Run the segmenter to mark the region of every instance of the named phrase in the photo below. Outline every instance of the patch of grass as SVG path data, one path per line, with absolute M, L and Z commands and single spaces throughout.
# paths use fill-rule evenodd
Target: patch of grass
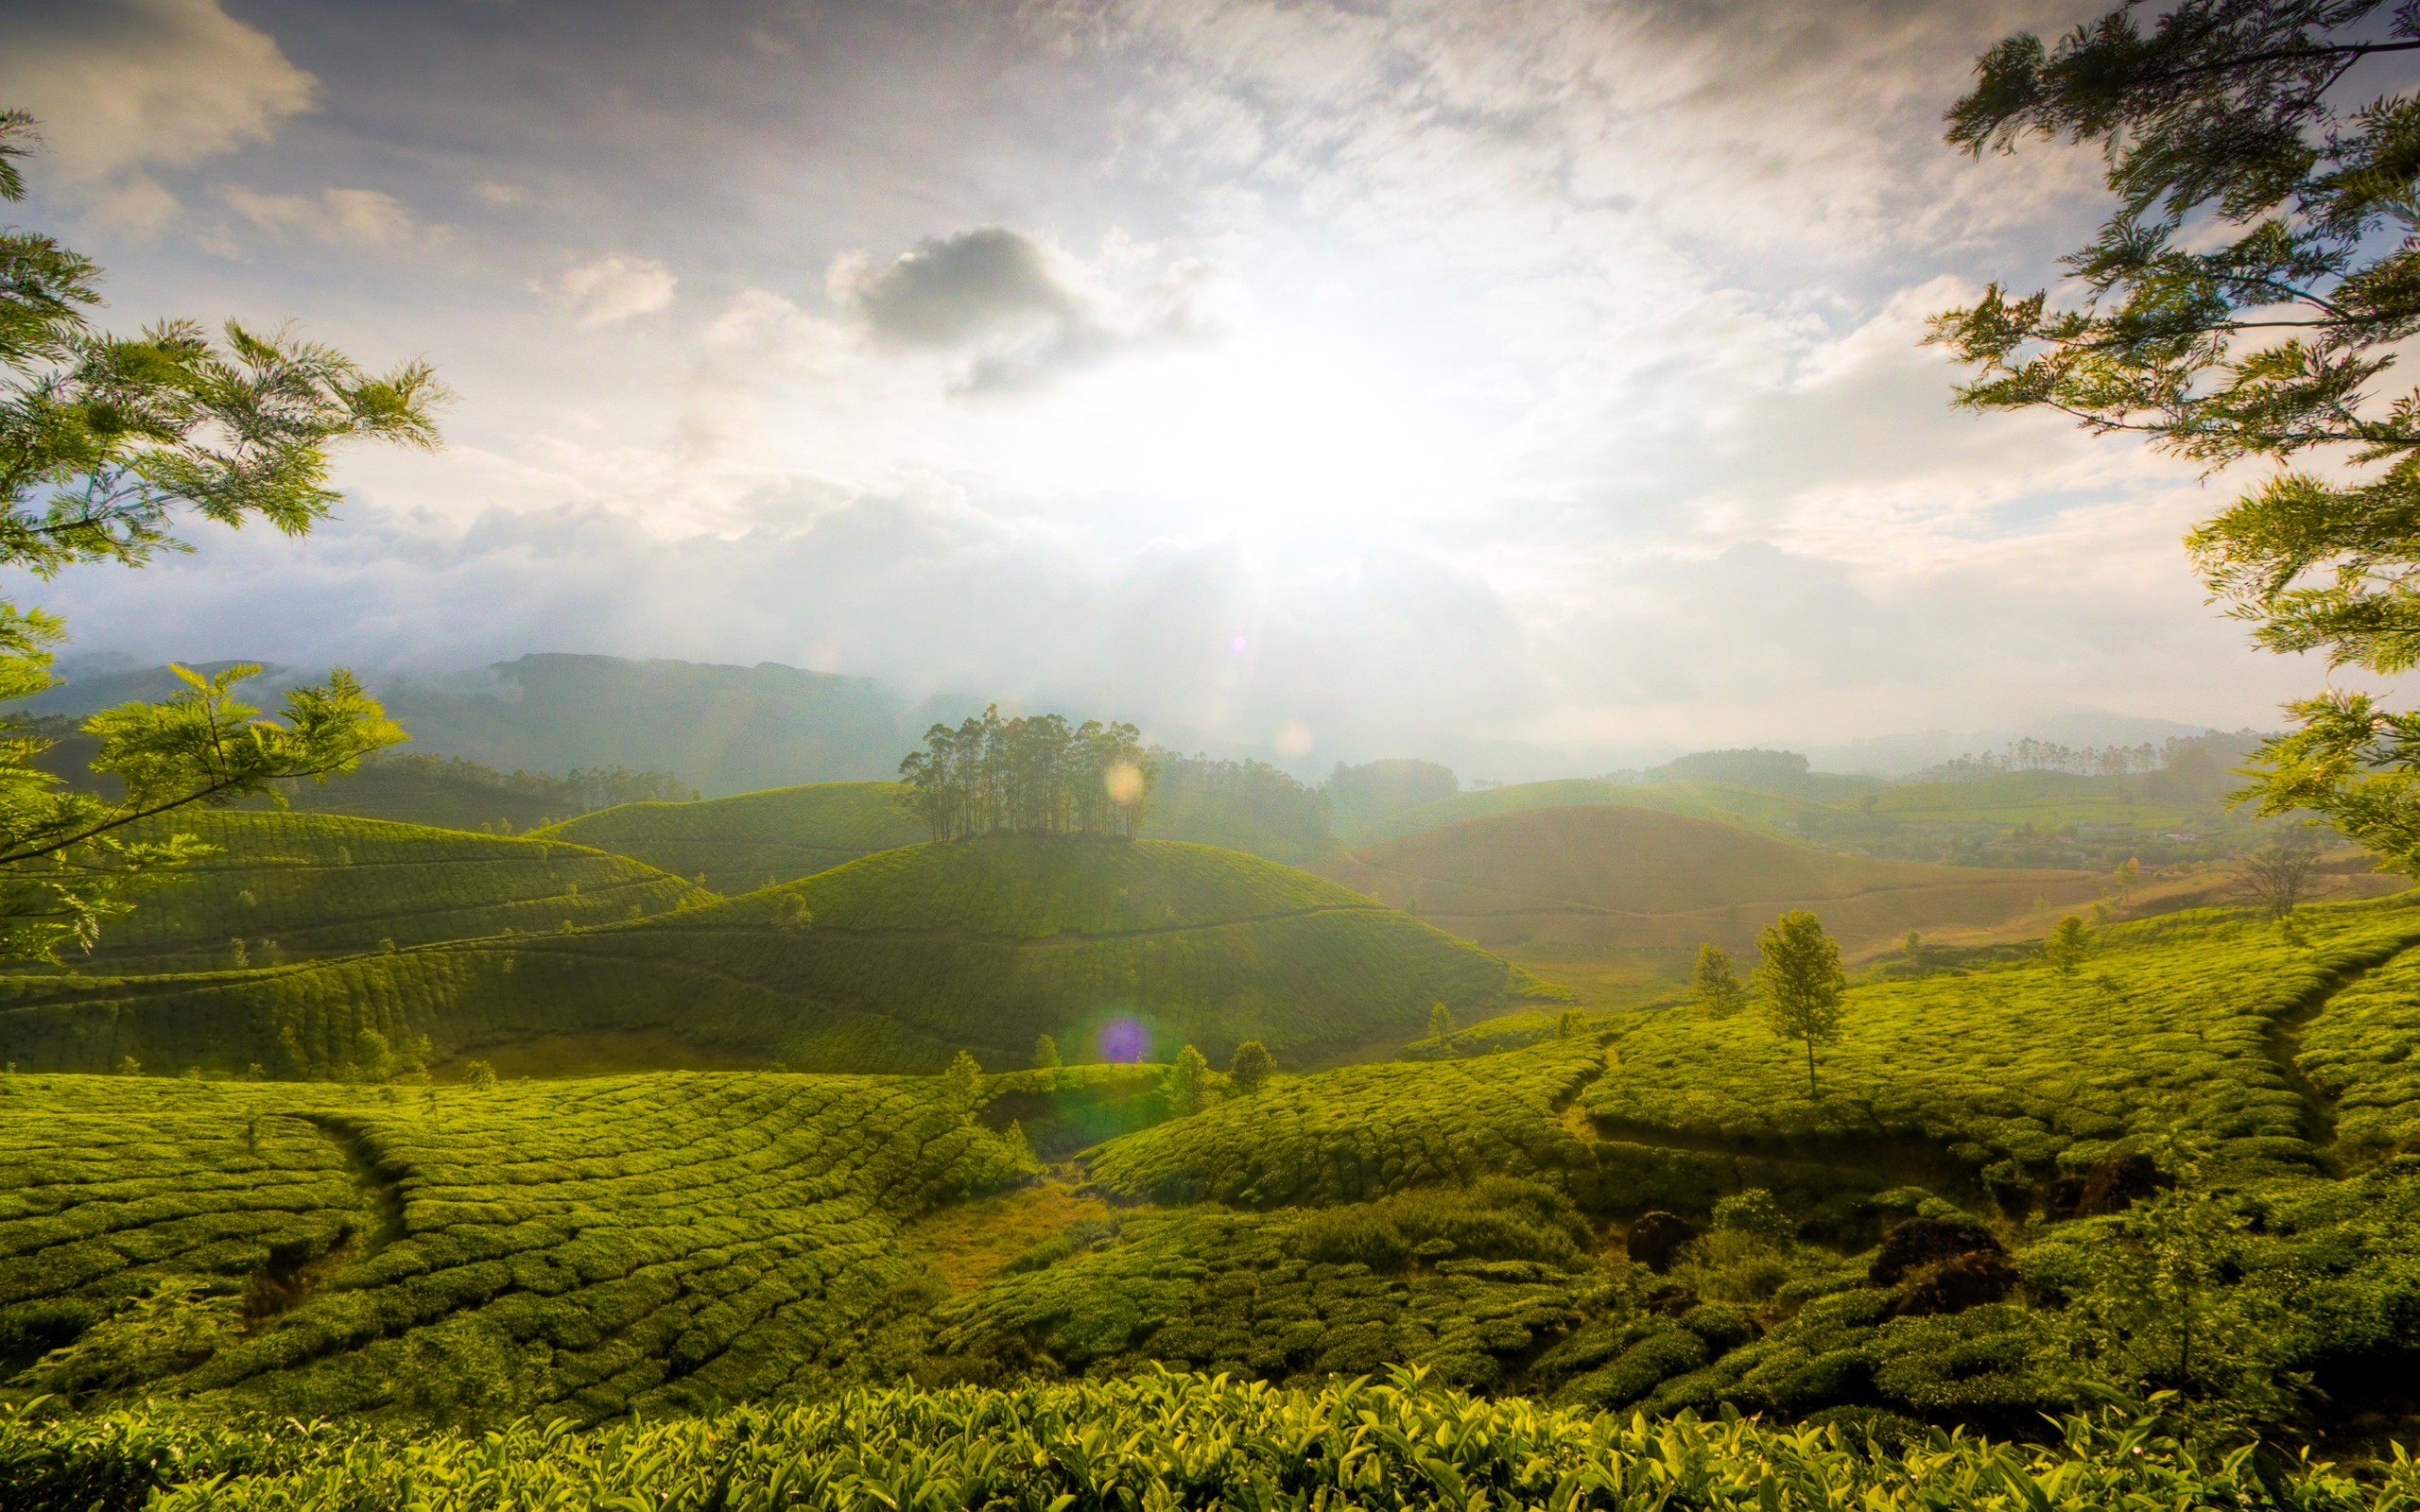
M 1106 1224 L 1112 1210 L 1098 1197 L 1084 1195 L 1062 1181 L 1047 1180 L 938 1209 L 910 1225 L 904 1235 L 906 1242 L 924 1250 L 954 1292 L 962 1293 L 1002 1273 L 1012 1262 L 1079 1223 Z

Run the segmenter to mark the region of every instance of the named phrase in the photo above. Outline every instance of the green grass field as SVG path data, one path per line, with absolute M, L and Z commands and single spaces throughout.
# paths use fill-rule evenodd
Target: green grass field
M 109 922 L 94 959 L 110 972 L 210 970 L 230 966 L 239 938 L 248 962 L 295 959 L 495 934 L 507 928 L 532 931 L 654 916 L 708 900 L 700 888 L 644 865 L 585 846 L 471 833 L 324 814 L 201 810 L 177 816 L 173 828 L 217 848 L 178 880 L 142 898 L 134 914 Z
M 784 788 L 691 803 L 634 803 L 598 811 L 553 826 L 538 834 L 623 854 L 724 894 L 738 894 L 811 874 L 876 851 L 924 841 L 927 833 L 898 805 L 899 784 L 887 782 L 828 782 Z
M 1389 1049 L 1421 1033 L 1430 1005 L 1443 1000 L 1468 1018 L 1562 994 L 1489 954 L 1318 878 L 1242 854 L 1175 843 L 995 838 L 884 851 L 786 886 L 664 916 L 590 929 L 480 938 L 265 970 L 147 977 L 18 976 L 0 980 L 0 1057 L 31 1068 L 103 1071 L 130 1057 L 152 1069 L 239 1073 L 254 1062 L 279 1077 L 337 1074 L 367 1028 L 399 1045 L 424 1034 L 441 1063 L 566 1036 L 649 1035 L 649 1064 L 666 1064 L 669 1035 L 712 1065 L 739 1059 L 829 1071 L 934 1071 L 965 1047 L 995 1070 L 1022 1065 L 1042 1032 L 1092 1059 L 1102 1036 L 1122 1037 L 1123 1055 L 1152 1058 L 1189 1041 L 1221 1058 L 1242 1039 L 1259 1038 L 1296 1066 Z

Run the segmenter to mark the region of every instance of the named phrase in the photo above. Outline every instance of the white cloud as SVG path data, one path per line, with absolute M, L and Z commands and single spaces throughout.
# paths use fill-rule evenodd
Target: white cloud
M 185 167 L 270 138 L 283 121 L 313 106 L 319 81 L 286 59 L 271 37 L 225 12 L 218 0 L 76 0 L 11 8 L 7 45 L 0 47 L 0 97 L 35 114 L 48 150 L 39 168 L 83 194 L 103 222 L 143 235 L 154 231 L 177 211 L 174 198 L 143 174 L 146 168 Z
M 531 285 L 574 312 L 579 324 L 592 327 L 609 325 L 666 309 L 672 301 L 678 279 L 661 261 L 612 255 L 567 269 L 552 286 Z
M 525 203 L 528 198 L 528 191 L 521 186 L 491 180 L 483 180 L 475 185 L 473 192 L 479 199 L 492 206 L 503 207 Z
M 148 175 L 137 173 L 124 178 L 95 192 L 90 202 L 90 212 L 97 222 L 139 240 L 149 240 L 183 210 L 179 198 Z
M 413 239 L 417 230 L 408 210 L 396 198 L 379 191 L 328 188 L 316 195 L 264 193 L 234 185 L 220 185 L 216 192 L 220 202 L 249 224 L 279 239 L 305 239 L 325 245 L 371 248 L 401 245 Z

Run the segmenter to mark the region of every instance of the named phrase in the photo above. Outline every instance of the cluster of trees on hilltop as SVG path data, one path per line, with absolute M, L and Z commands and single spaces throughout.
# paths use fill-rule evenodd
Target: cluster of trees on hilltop
M 1139 831 L 1156 775 L 1156 761 L 1140 746 L 1136 726 L 1090 720 L 1074 728 L 1056 713 L 1002 720 L 995 704 L 954 728 L 938 723 L 926 730 L 925 747 L 902 760 L 898 774 L 909 790 L 905 802 L 940 841 L 993 833 L 1034 834 L 1114 834 L 1131 839 Z

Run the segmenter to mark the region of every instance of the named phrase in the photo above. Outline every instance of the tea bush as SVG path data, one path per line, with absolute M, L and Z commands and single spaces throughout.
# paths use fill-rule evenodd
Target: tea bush
M 1019 1153 L 918 1079 L 666 1074 L 649 1076 L 310 1097 L 279 1086 L 11 1076 L 0 1130 L 0 1332 L 19 1357 L 61 1345 L 169 1281 L 192 1281 L 243 1314 L 243 1328 L 163 1380 L 108 1383 L 288 1414 L 377 1414 L 487 1423 L 529 1411 L 592 1420 L 630 1410 L 695 1408 L 867 1371 L 866 1337 L 892 1314 L 929 1307 L 928 1286 L 899 1242 L 899 1222 L 945 1198 L 1019 1176 Z
M 1121 1196 L 1177 1203 L 1209 1200 L 1247 1207 L 1359 1202 L 1413 1187 L 1476 1179 L 1490 1173 L 1564 1180 L 1594 1165 L 1589 1149 L 1559 1118 L 1559 1111 L 1590 1078 L 1604 1072 L 1598 1034 L 1493 1056 L 1438 1062 L 1355 1065 L 1309 1076 L 1277 1078 L 1251 1099 L 1229 1099 L 1197 1114 L 1113 1141 L 1089 1159 L 1090 1175 L 1101 1188 Z
M 1673 1011 L 1640 1017 L 1618 1031 L 1612 1068 L 1587 1089 L 1583 1105 L 1606 1132 L 1618 1138 L 1887 1165 L 1903 1146 L 1937 1151 L 1973 1178 L 2008 1186 L 2083 1168 L 2119 1146 L 2181 1132 L 2214 1143 L 2217 1160 L 2264 1170 L 2316 1169 L 2321 1126 L 2272 1040 L 2352 977 L 2420 943 L 2420 905 L 2393 899 L 2308 909 L 2297 936 L 2240 915 L 2205 911 L 2107 929 L 2080 972 L 2068 977 L 2040 963 L 1857 987 L 1849 994 L 1842 1040 L 1824 1054 L 1824 1096 L 1810 1100 L 1789 1047 L 1751 1018 L 1717 1020 Z M 2399 1086 L 2382 1059 L 2360 1071 L 2340 1052 L 2315 1047 L 2347 1089 Z M 2377 1020 L 2380 1057 L 2411 1040 L 2385 994 L 2341 1021 Z M 2333 1005 L 2310 1030 L 2328 1048 L 2342 1036 Z
M 1193 1374 L 1013 1389 L 855 1390 L 832 1399 L 582 1432 L 526 1424 L 491 1435 L 374 1436 L 325 1422 L 223 1424 L 142 1412 L 66 1421 L 33 1413 L 0 1418 L 0 1499 L 24 1512 L 119 1512 L 147 1503 L 161 1512 L 396 1512 L 424 1507 L 512 1509 L 566 1506 L 952 1512 L 968 1507 L 1097 1512 L 1118 1507 L 1459 1509 L 1480 1505 L 1612 1512 L 1684 1507 L 1928 1512 L 1935 1508 L 2123 1509 L 2292 1506 L 2308 1512 L 2409 1512 L 2420 1503 L 2420 1470 L 2399 1456 L 2364 1480 L 2320 1460 L 2284 1461 L 2256 1451 L 2195 1452 L 2141 1420 L 2068 1416 L 2045 1443 L 2016 1445 L 1946 1433 L 1917 1434 L 1885 1452 L 1855 1426 L 1781 1429 L 1734 1416 L 1658 1421 L 1472 1399 L 1405 1376 L 1292 1391 Z

